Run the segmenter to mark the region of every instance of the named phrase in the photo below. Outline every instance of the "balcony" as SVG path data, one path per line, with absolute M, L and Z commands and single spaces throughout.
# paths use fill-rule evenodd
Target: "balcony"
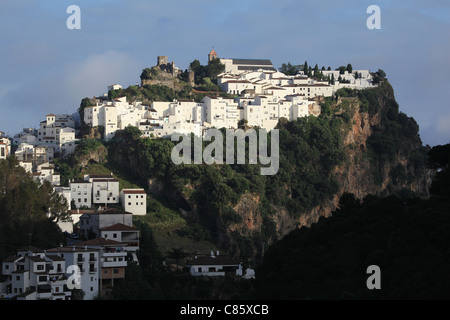
M 120 267 L 125 267 L 127 266 L 127 262 L 124 258 L 122 261 L 106 261 L 102 262 L 101 267 L 103 268 Z

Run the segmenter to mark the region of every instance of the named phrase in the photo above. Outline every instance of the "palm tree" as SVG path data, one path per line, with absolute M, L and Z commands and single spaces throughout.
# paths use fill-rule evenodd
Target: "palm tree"
M 179 260 L 187 256 L 187 253 L 182 249 L 184 248 L 180 247 L 178 248 L 172 248 L 172 250 L 168 252 L 168 257 L 174 259 L 175 259 L 176 265 L 176 270 L 178 271 Z

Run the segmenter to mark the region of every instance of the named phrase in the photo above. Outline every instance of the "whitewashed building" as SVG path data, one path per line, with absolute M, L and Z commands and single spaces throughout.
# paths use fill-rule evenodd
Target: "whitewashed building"
M 121 223 L 117 223 L 99 229 L 100 233 L 100 237 L 105 239 L 119 242 L 125 245 L 122 249 L 128 252 L 132 255 L 134 261 L 138 261 L 136 253 L 139 248 L 140 231 L 133 226 L 127 225 Z
M 239 259 L 225 256 L 221 256 L 218 251 L 216 253 L 212 252 L 210 255 L 196 256 L 189 260 L 186 264 L 189 269 L 189 273 L 193 276 L 224 276 L 228 274 L 235 276 L 243 276 L 243 272 L 242 263 Z
M 17 254 L 4 259 L 2 263 L 2 275 L 7 278 L 0 286 L 0 297 L 21 300 L 71 300 L 71 291 L 67 289 L 66 282 L 67 278 L 66 273 L 66 261 L 59 256 L 48 253 L 41 249 L 29 246 L 18 250 Z
M 122 207 L 125 211 L 130 212 L 135 215 L 145 215 L 147 212 L 147 203 L 146 201 L 147 195 L 144 189 L 122 189 L 120 193 L 120 200 Z
M 119 181 L 111 175 L 85 175 L 85 181 L 89 181 L 92 185 L 92 204 L 118 204 L 120 200 L 119 187 Z
M 70 193 L 71 201 L 74 201 L 76 208 L 86 207 L 91 209 L 92 203 L 92 186 L 91 182 L 84 180 L 72 180 L 69 185 L 70 187 Z
M 5 159 L 10 155 L 11 151 L 11 143 L 9 139 L 1 137 L 0 140 L 0 159 Z
M 76 145 L 75 132 L 74 125 L 75 127 L 75 122 L 71 118 L 71 116 L 62 115 L 48 114 L 46 116 L 46 120 L 40 123 L 40 127 L 37 131 L 37 138 L 36 145 L 44 145 L 53 148 L 54 153 L 59 153 L 63 157 L 72 154 L 75 150 Z
M 86 245 L 82 247 L 71 246 L 63 247 L 57 247 L 52 249 L 46 250 L 46 254 L 59 257 L 65 259 L 66 267 L 73 266 L 78 267 L 80 279 L 80 288 L 84 293 L 84 300 L 92 300 L 99 296 L 99 281 L 100 277 L 99 272 L 99 250 L 90 248 Z M 69 270 L 66 275 L 70 277 L 74 272 Z
M 81 242 L 76 245 L 80 248 L 85 246 L 90 249 L 98 250 L 99 254 L 98 268 L 99 272 L 99 290 L 101 296 L 107 295 L 111 293 L 111 290 L 114 286 L 114 280 L 125 278 L 125 270 L 127 266 L 127 257 L 128 251 L 124 249 L 128 246 L 124 243 L 99 237 L 93 239 Z
M 91 212 L 87 212 L 81 215 L 80 220 L 80 235 L 86 239 L 90 239 L 90 235 L 95 235 L 95 237 L 101 236 L 100 229 L 114 225 L 119 223 L 127 226 L 132 227 L 132 213 L 128 212 L 118 209 L 110 208 L 99 211 Z

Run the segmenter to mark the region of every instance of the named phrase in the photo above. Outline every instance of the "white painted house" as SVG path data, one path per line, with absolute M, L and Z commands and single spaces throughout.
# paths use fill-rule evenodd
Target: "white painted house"
M 71 246 L 65 247 L 57 247 L 52 249 L 46 250 L 46 254 L 57 256 L 64 259 L 67 267 L 70 266 L 76 266 L 79 268 L 80 282 L 81 289 L 84 293 L 84 300 L 94 300 L 99 294 L 99 281 L 100 277 L 99 272 L 99 250 L 90 248 L 86 246 L 81 247 Z M 69 270 L 67 273 L 67 277 L 71 276 L 74 272 Z
M 6 277 L 6 281 L 0 283 L 0 297 L 21 300 L 71 300 L 71 293 L 66 286 L 66 260 L 58 256 L 50 254 L 41 249 L 30 246 L 18 250 L 17 254 L 4 259 L 2 263 L 2 275 Z
M 187 266 L 189 269 L 189 273 L 193 276 L 224 276 L 227 274 L 237 276 L 243 276 L 243 272 L 242 263 L 239 259 L 219 255 L 219 251 L 215 253 L 211 251 L 211 255 L 200 256 L 196 256 L 187 262 Z
M 0 159 L 5 159 L 10 155 L 11 151 L 11 143 L 9 139 L 7 138 L 2 138 L 4 137 L 0 138 Z
M 84 180 L 72 180 L 69 185 L 70 187 L 70 193 L 71 201 L 74 201 L 76 208 L 86 207 L 91 209 L 92 203 L 92 183 L 88 181 Z
M 147 212 L 146 208 L 147 204 L 146 199 L 147 195 L 144 189 L 122 189 L 120 193 L 120 200 L 122 207 L 125 211 L 130 212 L 135 215 L 145 215 Z
M 132 226 L 126 225 L 121 223 L 117 223 L 99 229 L 100 233 L 100 237 L 105 239 L 112 240 L 119 242 L 125 245 L 122 249 L 131 253 L 134 261 L 138 261 L 136 253 L 139 249 L 139 242 L 140 234 L 139 230 Z
M 37 131 L 37 144 L 52 147 L 55 153 L 59 153 L 63 157 L 72 154 L 75 150 L 75 130 L 74 128 L 75 124 L 71 117 L 72 116 L 49 114 L 46 116 L 46 120 L 40 123 L 40 127 Z
M 76 245 L 80 248 L 85 246 L 90 249 L 94 249 L 98 250 L 99 254 L 98 268 L 99 272 L 99 285 L 100 295 L 105 295 L 109 294 L 114 286 L 114 280 L 125 278 L 125 270 L 127 266 L 127 255 L 126 244 L 121 242 L 102 238 L 101 236 L 97 238 L 81 242 Z
M 118 204 L 120 199 L 119 188 L 119 181 L 112 176 L 104 175 L 90 175 L 85 177 L 92 185 L 92 204 Z
M 132 221 L 132 213 L 128 212 L 118 209 L 112 208 L 102 210 L 93 212 L 86 212 L 80 216 L 80 235 L 86 239 L 90 239 L 90 235 L 95 235 L 95 237 L 101 236 L 100 229 L 114 225 L 119 223 L 126 226 L 131 227 L 133 226 Z

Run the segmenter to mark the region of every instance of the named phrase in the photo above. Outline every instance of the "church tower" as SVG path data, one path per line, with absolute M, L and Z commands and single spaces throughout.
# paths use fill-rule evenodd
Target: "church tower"
M 208 55 L 208 61 L 212 61 L 214 58 L 218 58 L 217 55 L 217 54 L 214 49 L 214 47 Z

